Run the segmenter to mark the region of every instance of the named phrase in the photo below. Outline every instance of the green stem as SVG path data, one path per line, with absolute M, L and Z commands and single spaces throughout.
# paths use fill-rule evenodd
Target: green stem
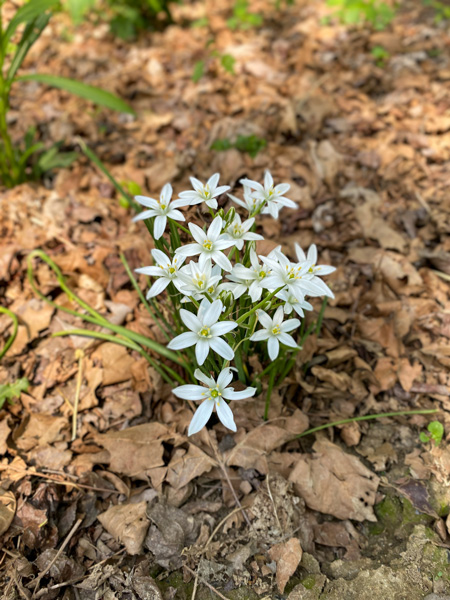
M 169 219 L 169 223 L 172 223 L 181 230 L 189 235 L 191 235 L 191 232 L 179 222 L 175 220 Z
M 32 288 L 39 297 L 55 308 L 72 315 L 80 318 L 85 321 L 104 327 L 116 333 L 134 341 L 144 346 L 186 368 L 191 373 L 191 369 L 180 356 L 158 343 L 132 331 L 124 327 L 112 324 L 79 298 L 66 284 L 61 272 L 54 262 L 42 250 L 35 250 L 28 255 L 28 279 Z M 54 271 L 61 289 L 68 295 L 69 299 L 76 302 L 89 313 L 88 316 L 79 312 L 60 305 L 47 298 L 37 287 L 33 277 L 33 272 L 32 259 L 36 256 L 40 258 Z
M 11 334 L 7 340 L 3 348 L 0 352 L 0 360 L 3 358 L 11 346 L 14 342 L 17 335 L 18 329 L 18 319 L 16 315 L 12 311 L 5 307 L 0 307 L 0 313 L 5 314 L 10 317 L 13 322 L 13 330 Z
M 264 414 L 264 420 L 267 421 L 269 412 L 271 396 L 275 381 L 276 369 L 272 369 L 270 375 L 267 393 L 266 398 Z
M 237 322 L 239 324 L 243 323 L 249 316 L 256 312 L 256 310 L 257 310 L 262 307 L 278 293 L 286 286 L 283 285 L 265 297 L 265 299 L 260 302 L 249 311 L 247 312 L 238 319 Z
M 318 317 L 316 326 L 316 330 L 315 332 L 318 337 L 320 334 L 321 329 L 325 310 L 327 305 L 328 299 L 326 295 L 323 300 L 321 308 Z
M 120 258 L 124 266 L 128 276 L 133 286 L 137 292 L 139 297 L 141 301 L 144 305 L 151 317 L 155 323 L 169 342 L 171 338 L 165 329 L 161 325 L 160 321 L 156 317 L 141 290 L 131 270 L 124 254 L 120 252 Z
M 325 424 L 308 430 L 292 438 L 290 441 L 301 438 L 319 431 L 336 426 L 362 421 L 391 417 L 424 414 L 433 414 L 439 411 L 437 409 L 418 409 L 420 410 L 403 411 L 383 413 L 379 413 L 374 415 L 367 415 L 346 419 Z

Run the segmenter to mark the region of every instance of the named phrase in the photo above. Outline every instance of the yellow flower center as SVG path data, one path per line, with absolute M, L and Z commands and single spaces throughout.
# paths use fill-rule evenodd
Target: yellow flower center
M 275 335 L 281 334 L 280 333 L 281 331 L 280 326 L 275 326 L 272 330 L 272 334 Z
M 216 398 L 220 396 L 221 396 L 221 394 L 217 388 L 215 389 L 210 389 L 210 395 L 212 398 Z
M 172 274 L 176 272 L 176 269 L 174 267 L 170 267 L 169 269 L 169 273 Z
M 206 326 L 205 326 L 200 330 L 199 335 L 203 337 L 211 337 L 210 334 L 210 328 Z
M 203 243 L 203 247 L 208 250 L 211 250 L 212 248 L 212 242 L 208 239 L 206 239 Z
M 208 293 L 210 294 L 214 293 L 214 287 L 212 286 L 208 288 Z
M 164 204 L 159 205 L 162 207 L 160 208 L 164 210 L 165 208 L 166 210 L 166 205 Z
M 259 273 L 261 279 L 265 278 L 267 274 L 265 271 L 260 271 L 260 275 Z

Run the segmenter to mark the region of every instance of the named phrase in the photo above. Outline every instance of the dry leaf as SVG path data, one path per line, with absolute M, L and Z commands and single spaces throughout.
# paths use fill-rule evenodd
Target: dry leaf
M 104 386 L 125 381 L 132 378 L 131 368 L 135 361 L 129 354 L 126 348 L 122 346 L 108 342 L 101 345 L 97 352 L 92 357 L 100 356 L 103 368 L 103 377 L 102 382 Z
M 2 455 L 6 453 L 8 449 L 7 443 L 7 439 L 11 431 L 9 427 L 7 422 L 7 418 L 4 418 L 0 423 L 0 455 Z
M 280 543 L 272 547 L 269 551 L 269 557 L 277 563 L 276 575 L 276 579 L 279 592 L 282 594 L 289 579 L 295 572 L 302 558 L 302 550 L 299 539 L 293 537 L 286 542 Z
M 309 507 L 320 512 L 333 515 L 340 519 L 351 519 L 361 521 L 365 520 L 376 521 L 373 509 L 379 478 L 365 467 L 356 457 L 345 453 L 336 445 L 326 440 L 319 440 L 313 445 L 314 454 L 300 457 L 289 478 L 294 484 L 294 491 L 303 498 Z
M 142 552 L 144 542 L 150 522 L 146 515 L 147 507 L 146 501 L 130 504 L 123 504 L 110 507 L 107 511 L 99 515 L 98 518 L 106 530 L 117 540 L 124 544 L 128 554 L 132 555 L 136 555 Z
M 134 427 L 97 436 L 96 441 L 110 453 L 110 469 L 114 472 L 143 479 L 147 479 L 148 472 L 153 469 L 164 466 L 163 455 L 164 449 L 161 443 L 181 437 L 172 432 L 168 426 L 155 422 Z
M 0 488 L 0 535 L 3 535 L 8 529 L 14 517 L 16 509 L 16 500 L 14 495 L 12 491 Z
M 216 462 L 196 446 L 190 444 L 187 452 L 181 448 L 177 449 L 174 453 L 168 467 L 166 480 L 176 489 L 180 489 L 187 485 L 191 480 L 211 470 L 212 467 L 216 465 Z
M 62 417 L 56 417 L 52 415 L 44 413 L 32 413 L 25 427 L 24 432 L 20 436 L 16 443 L 18 448 L 25 451 L 29 451 L 36 446 L 43 446 L 62 439 L 62 429 L 69 426 L 66 418 Z

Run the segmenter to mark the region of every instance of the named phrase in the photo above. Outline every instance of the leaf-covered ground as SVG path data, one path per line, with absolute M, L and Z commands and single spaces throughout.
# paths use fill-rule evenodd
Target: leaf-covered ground
M 430 420 L 439 420 L 449 431 L 450 301 L 450 211 L 449 196 L 450 120 L 448 23 L 434 24 L 434 10 L 417 2 L 403 2 L 393 23 L 384 31 L 322 23 L 327 12 L 321 2 L 300 2 L 275 9 L 271 2 L 253 2 L 250 10 L 264 16 L 261 27 L 231 31 L 227 25 L 233 3 L 224 0 L 175 7 L 176 25 L 126 43 L 112 37 L 106 24 L 85 23 L 75 29 L 63 14 L 55 18 L 26 61 L 26 69 L 74 77 L 117 93 L 135 108 L 136 118 L 98 109 L 70 95 L 29 82 L 14 87 L 9 121 L 16 141 L 33 125 L 46 145 L 62 140 L 69 151 L 84 139 L 120 182 L 136 182 L 145 194 L 155 195 L 168 180 L 177 192 L 188 188 L 190 174 L 203 179 L 220 170 L 223 182 L 235 186 L 243 176 L 260 179 L 267 167 L 277 181 L 289 182 L 298 211 L 283 210 L 280 222 L 265 217 L 259 221 L 269 248 L 281 242 L 288 253 L 316 242 L 324 262 L 338 268 L 327 280 L 336 295 L 326 308 L 321 337 L 310 336 L 288 381 L 273 393 L 268 423 L 263 421 L 264 397 L 241 402 L 235 411 L 238 432 L 232 436 L 217 420 L 193 438 L 185 437 L 192 412 L 138 355 L 120 346 L 80 337 L 51 337 L 56 332 L 82 326 L 82 322 L 37 298 L 27 277 L 27 255 L 38 247 L 49 254 L 78 296 L 114 322 L 162 342 L 160 331 L 141 304 L 119 257 L 122 252 L 133 269 L 150 263 L 151 244 L 142 223 L 134 224 L 109 181 L 82 155 L 73 166 L 37 183 L 2 191 L 0 201 L 0 302 L 19 316 L 18 336 L 0 365 L 0 385 L 27 378 L 31 386 L 0 412 L 0 530 L 2 535 L 1 578 L 5 598 L 126 599 L 241 598 L 337 599 L 442 598 L 450 592 L 446 519 L 450 503 L 449 480 L 450 456 L 445 439 L 436 447 L 419 439 Z M 310 427 L 362 415 L 421 408 L 439 408 L 437 415 L 352 423 L 299 439 L 293 438 Z M 46 264 L 35 257 L 31 262 L 40 292 L 57 304 L 75 308 Z M 254 158 L 238 149 L 211 150 L 213 142 L 253 135 L 268 142 Z M 72 416 L 78 381 L 80 388 L 76 437 L 72 441 Z M 11 334 L 10 318 L 0 314 L 0 340 Z M 217 55 L 234 56 L 234 75 L 223 68 Z M 194 66 L 204 59 L 204 76 L 193 82 Z M 381 61 L 371 50 L 380 45 L 388 53 Z M 209 25 L 189 26 L 207 15 Z

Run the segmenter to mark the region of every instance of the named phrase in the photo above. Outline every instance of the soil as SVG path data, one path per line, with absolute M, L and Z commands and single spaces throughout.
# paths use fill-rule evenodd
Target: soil
M 450 597 L 448 516 L 450 511 L 448 431 L 450 423 L 449 352 L 450 205 L 448 198 L 450 143 L 448 21 L 436 21 L 436 8 L 409 1 L 402 3 L 392 23 L 379 32 L 368 24 L 342 25 L 322 2 L 274 3 L 264 0 L 251 1 L 249 11 L 263 15 L 261 26 L 231 30 L 232 1 L 175 4 L 173 25 L 126 42 L 112 36 L 107 25 L 92 18 L 75 27 L 66 14 L 57 14 L 24 63 L 23 73 L 46 72 L 72 77 L 117 93 L 135 109 L 136 116 L 112 113 L 66 93 L 24 81 L 13 87 L 9 123 L 16 143 L 32 125 L 46 147 L 63 140 L 62 149 L 80 152 L 72 166 L 48 174 L 43 180 L 0 191 L 0 302 L 19 316 L 18 336 L 0 364 L 0 385 L 26 378 L 30 385 L 0 411 L 0 530 L 1 534 L 0 585 L 5 598 L 179 600 L 212 598 L 313 600 L 444 600 Z M 114 323 L 165 344 L 165 340 L 130 282 L 121 255 L 132 269 L 150 264 L 151 241 L 142 223 L 132 223 L 133 211 L 107 178 L 80 151 L 80 137 L 124 187 L 153 197 L 170 180 L 176 193 L 189 188 L 189 175 L 204 180 L 215 172 L 239 194 L 240 178 L 261 179 L 268 168 L 277 182 L 288 181 L 299 210 L 284 210 L 279 221 L 261 217 L 259 228 L 268 241 L 263 252 L 281 243 L 287 253 L 315 242 L 323 263 L 338 267 L 327 280 L 335 295 L 325 309 L 321 335 L 308 337 L 292 375 L 272 395 L 268 423 L 263 420 L 265 395 L 240 403 L 234 414 L 239 431 L 232 435 L 215 419 L 200 435 L 186 437 L 192 412 L 137 352 L 104 340 L 52 334 L 90 325 L 50 304 L 80 310 L 35 249 L 41 248 L 58 266 L 71 290 Z M 298 439 L 307 429 L 359 415 L 436 408 L 436 413 L 342 424 Z M 241 148 L 211 149 L 215 141 L 253 135 L 266 142 L 254 157 Z M 424 441 L 430 420 L 445 426 L 442 441 Z M 0 349 L 12 332 L 11 319 L 0 313 Z M 71 427 L 78 381 L 80 385 L 75 439 Z M 220 55 L 234 56 L 233 74 L 221 65 Z M 204 61 L 204 74 L 196 83 L 192 78 L 197 61 Z M 263 368 L 255 356 L 248 358 L 252 373 Z M 306 325 L 317 318 L 322 305 L 317 301 Z M 381 61 L 371 51 L 380 45 L 388 53 Z M 206 215 L 194 209 L 189 216 L 200 222 Z M 145 293 L 147 280 L 137 281 Z M 14 8 L 6 1 L 5 16 Z M 232 205 L 224 195 L 221 207 Z

